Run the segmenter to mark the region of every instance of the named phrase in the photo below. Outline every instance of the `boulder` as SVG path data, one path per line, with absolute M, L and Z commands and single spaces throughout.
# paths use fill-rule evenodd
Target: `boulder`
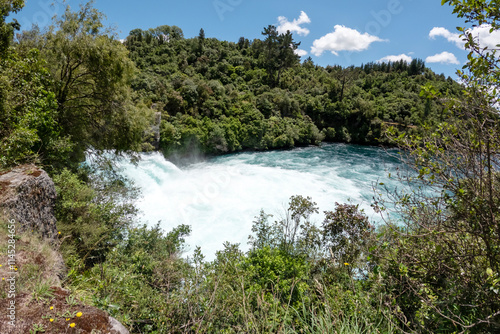
M 54 183 L 45 171 L 33 165 L 21 165 L 4 174 L 0 175 L 0 213 L 6 218 L 10 220 L 14 220 L 16 225 L 16 233 L 32 230 L 37 231 L 46 239 L 55 239 L 57 235 L 56 219 L 54 214 L 54 210 L 56 198 L 56 191 Z

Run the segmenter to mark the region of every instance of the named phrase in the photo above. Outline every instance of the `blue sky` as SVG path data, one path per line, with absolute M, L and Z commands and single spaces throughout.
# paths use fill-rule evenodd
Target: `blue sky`
M 162 25 L 178 25 L 184 32 L 185 37 L 196 37 L 202 27 L 207 37 L 236 42 L 242 36 L 249 39 L 262 38 L 261 32 L 266 25 L 273 24 L 284 30 L 288 28 L 293 32 L 295 41 L 301 41 L 300 50 L 303 59 L 311 56 L 314 62 L 322 66 L 339 64 L 343 66 L 356 65 L 373 61 L 420 58 L 426 61 L 426 65 L 435 71 L 456 78 L 455 71 L 465 63 L 467 54 L 457 35 L 456 26 L 464 26 L 463 20 L 456 17 L 449 6 L 440 6 L 441 0 L 318 0 L 309 2 L 293 0 L 282 1 L 262 0 L 194 0 L 186 1 L 156 0 L 95 0 L 95 7 L 107 15 L 107 24 L 115 27 L 120 38 L 125 38 L 131 30 L 136 28 L 147 29 Z M 15 16 L 24 28 L 29 28 L 33 22 L 42 27 L 47 25 L 53 15 L 62 13 L 64 9 L 61 0 L 56 0 L 55 6 L 49 6 L 54 0 L 27 0 L 25 8 Z M 489 36 L 486 27 L 476 33 L 491 44 L 500 43 L 500 35 Z M 69 0 L 65 2 L 76 10 L 83 1 Z

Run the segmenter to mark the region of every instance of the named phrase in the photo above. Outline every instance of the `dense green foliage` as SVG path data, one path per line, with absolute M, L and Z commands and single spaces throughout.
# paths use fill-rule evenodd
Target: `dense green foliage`
M 144 131 L 152 121 L 151 112 L 139 100 L 133 101 L 130 84 L 135 68 L 127 55 L 127 50 L 101 25 L 102 15 L 87 4 L 76 13 L 68 9 L 44 34 L 35 29 L 23 32 L 18 38 L 18 43 L 10 47 L 6 44 L 0 54 L 0 123 L 0 164 L 4 167 L 26 162 L 37 162 L 46 164 L 48 169 L 60 170 L 65 167 L 75 168 L 84 158 L 84 152 L 90 149 L 124 151 L 141 149 Z M 22 5 L 22 1 L 2 1 L 2 15 L 7 15 L 9 11 L 18 11 Z M 1 23 L 2 37 L 12 39 L 12 24 L 5 24 L 3 17 Z
M 59 159 L 65 159 L 71 146 L 68 139 L 61 135 L 61 129 L 57 121 L 57 104 L 54 93 L 50 92 L 47 88 L 51 81 L 50 75 L 44 67 L 45 63 L 38 50 L 33 49 L 24 54 L 17 54 L 11 51 L 1 60 L 0 69 L 0 80 L 4 85 L 0 88 L 3 99 L 0 100 L 0 121 L 2 125 L 0 132 L 0 164 L 4 166 L 36 160 L 36 156 L 40 154 L 55 164 Z
M 498 152 L 500 148 L 498 94 L 500 60 L 495 49 L 489 49 L 474 35 L 473 30 L 460 29 L 469 51 L 468 62 L 458 73 L 467 87 L 461 99 L 453 99 L 447 103 L 449 114 L 435 129 L 427 129 L 423 136 L 399 135 L 394 137 L 405 153 L 403 158 L 407 165 L 415 171 L 414 177 L 403 177 L 410 187 L 406 191 L 392 196 L 396 205 L 402 214 L 402 221 L 388 225 L 391 231 L 386 231 L 380 240 L 389 247 L 375 253 L 388 290 L 396 297 L 390 306 L 406 331 L 421 332 L 445 332 L 456 331 L 476 333 L 492 333 L 500 331 L 500 222 L 500 188 Z M 491 31 L 499 30 L 499 1 L 442 1 L 453 6 L 459 17 L 466 17 L 468 22 L 478 25 L 488 24 Z
M 168 153 L 180 151 L 191 152 L 195 149 L 208 153 L 222 153 L 245 149 L 271 149 L 316 144 L 323 140 L 369 144 L 388 143 L 384 133 L 388 125 L 396 125 L 403 131 L 411 132 L 423 124 L 434 124 L 443 117 L 444 108 L 441 103 L 420 95 L 422 85 L 430 84 L 442 95 L 458 96 L 461 90 L 460 86 L 450 78 L 435 74 L 420 60 L 414 60 L 409 64 L 402 61 L 391 63 L 370 63 L 360 67 L 318 66 L 308 59 L 301 63 L 293 51 L 297 45 L 290 34 L 278 34 L 272 25 L 264 29 L 265 40 L 256 39 L 251 42 L 243 37 L 236 43 L 201 37 L 185 39 L 180 28 L 173 26 L 161 26 L 147 31 L 137 29 L 130 32 L 125 44 L 141 73 L 132 83 L 132 87 L 150 105 L 162 113 L 162 148 Z
M 263 29 L 264 40 L 226 42 L 206 37 L 203 29 L 197 38 L 185 39 L 180 28 L 173 26 L 131 31 L 123 46 L 102 24 L 102 15 L 88 4 L 75 13 L 68 9 L 47 31 L 26 31 L 13 43 L 16 22 L 6 24 L 6 16 L 23 8 L 22 0 L 0 0 L 0 164 L 2 168 L 28 162 L 41 162 L 52 172 L 58 193 L 57 212 L 60 248 L 70 269 L 65 284 L 85 300 L 109 312 L 136 333 L 390 333 L 394 332 L 439 333 L 463 332 L 480 333 L 500 331 L 500 181 L 498 153 L 500 149 L 498 107 L 499 61 L 495 51 L 482 47 L 469 30 L 462 29 L 470 59 L 460 74 L 464 87 L 427 69 L 422 61 L 366 64 L 360 67 L 316 66 L 309 58 L 301 63 L 294 52 L 297 46 L 290 33 L 280 35 L 272 25 Z M 400 145 L 403 158 L 413 173 L 399 175 L 409 186 L 402 191 L 389 194 L 400 216 L 375 230 L 356 204 L 335 204 L 334 211 L 327 211 L 322 226 L 314 226 L 308 218 L 319 211 L 312 199 L 293 195 L 283 219 L 275 221 L 263 211 L 255 220 L 249 240 L 252 249 L 245 253 L 236 245 L 226 244 L 213 261 L 205 261 L 199 248 L 188 259 L 182 256 L 190 226 L 181 225 L 166 234 L 158 227 L 138 226 L 132 201 L 138 196 L 132 185 L 117 175 L 106 149 L 121 152 L 151 148 L 144 143 L 154 109 L 162 114 L 160 147 L 167 153 L 223 153 L 246 149 L 273 149 L 320 143 L 321 139 L 360 143 L 390 143 Z M 456 14 L 474 24 L 489 24 L 492 30 L 499 30 L 497 1 L 475 0 L 442 0 L 452 5 Z M 81 165 L 85 151 L 93 154 L 95 170 Z M 384 216 L 387 197 L 380 197 L 374 206 Z
M 65 169 L 53 178 L 59 197 L 57 202 L 56 211 L 59 232 L 66 240 L 62 244 L 62 251 L 66 254 L 66 262 L 76 262 L 71 265 L 89 268 L 94 264 L 103 262 L 107 253 L 117 245 L 123 238 L 126 230 L 132 223 L 136 213 L 136 208 L 131 204 L 138 194 L 131 187 L 125 187 L 124 181 L 117 175 L 106 169 L 101 169 L 99 173 L 93 173 L 91 178 L 84 182 L 76 175 Z
M 341 205 L 334 213 L 329 211 L 324 230 L 311 227 L 308 215 L 318 209 L 310 199 L 294 195 L 283 220 L 271 222 L 264 212 L 254 223 L 251 251 L 242 253 L 237 245 L 225 244 L 222 251 L 217 252 L 215 261 L 205 262 L 199 249 L 195 250 L 193 258 L 186 260 L 179 257 L 184 247 L 184 237 L 189 231 L 189 227 L 181 225 L 165 235 L 158 227 L 148 228 L 144 226 L 127 229 L 128 238 L 107 255 L 106 261 L 84 273 L 73 271 L 69 277 L 72 285 L 79 292 L 93 290 L 92 301 L 126 323 L 135 333 L 183 333 L 202 332 L 233 333 L 237 332 L 256 333 L 317 333 L 333 332 L 358 333 L 373 332 L 388 333 L 393 331 L 390 322 L 384 318 L 384 311 L 376 300 L 371 300 L 370 296 L 379 292 L 379 284 L 366 279 L 365 273 L 358 271 L 360 261 L 366 263 L 362 255 L 368 250 L 365 244 L 358 246 L 359 252 L 351 256 L 352 263 L 341 262 L 333 255 L 349 253 L 350 245 L 337 242 L 346 233 L 354 237 L 371 236 L 372 230 L 368 224 L 358 222 L 368 220 L 355 205 Z M 331 226 L 338 226 L 334 232 Z
M 10 23 L 6 23 L 6 18 L 9 14 L 18 12 L 20 10 L 24 7 L 24 0 L 1 0 L 0 3 L 0 56 L 3 56 L 4 53 L 8 48 L 11 43 L 15 30 L 19 30 L 20 26 L 18 22 L 14 20 Z

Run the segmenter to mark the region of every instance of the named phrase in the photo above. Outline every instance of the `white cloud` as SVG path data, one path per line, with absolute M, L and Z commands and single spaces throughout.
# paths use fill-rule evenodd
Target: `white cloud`
M 500 44 L 500 32 L 499 30 L 495 30 L 491 33 L 490 34 L 491 25 L 482 25 L 478 27 L 474 27 L 472 30 L 472 34 L 474 37 L 478 37 L 479 42 L 482 47 L 487 47 L 490 49 L 497 48 L 497 45 Z
M 389 55 L 382 58 L 377 61 L 378 63 L 387 62 L 395 62 L 401 60 L 405 61 L 408 63 L 410 63 L 412 61 L 412 57 L 408 56 L 410 55 L 403 54 L 399 54 L 401 55 Z
M 496 48 L 496 45 L 500 44 L 500 30 L 495 30 L 490 34 L 491 25 L 482 25 L 468 30 L 472 33 L 473 37 L 478 38 L 481 47 L 487 47 L 491 49 Z M 445 28 L 441 27 L 435 27 L 429 32 L 429 37 L 433 39 L 438 36 L 446 38 L 449 42 L 453 42 L 456 46 L 460 48 L 464 48 L 465 42 L 459 37 L 459 33 L 453 33 Z
M 454 54 L 445 51 L 445 52 L 440 53 L 432 56 L 427 57 L 425 61 L 429 63 L 434 63 L 455 64 L 460 64 L 460 63 Z
M 309 53 L 305 50 L 301 49 L 297 49 L 293 51 L 295 52 L 294 53 L 299 56 L 301 57 L 306 55 Z
M 307 14 L 303 11 L 301 11 L 299 18 L 295 19 L 290 23 L 287 18 L 283 16 L 278 17 L 279 26 L 277 27 L 277 31 L 281 34 L 289 31 L 292 33 L 296 32 L 297 34 L 302 36 L 306 36 L 310 33 L 309 29 L 301 27 L 300 24 L 307 24 L 311 22 L 311 21 Z
M 458 48 L 463 48 L 465 43 L 460 38 L 458 33 L 453 33 L 451 32 L 447 29 L 443 27 L 435 27 L 429 32 L 429 36 L 431 39 L 435 39 L 437 37 L 443 37 L 448 40 L 448 41 L 456 44 Z
M 362 34 L 356 30 L 340 25 L 335 25 L 333 32 L 329 33 L 314 41 L 310 51 L 315 55 L 320 56 L 325 51 L 330 51 L 337 56 L 339 51 L 361 51 L 365 50 L 374 42 L 388 41 L 379 38 L 379 37 L 371 35 L 367 33 Z

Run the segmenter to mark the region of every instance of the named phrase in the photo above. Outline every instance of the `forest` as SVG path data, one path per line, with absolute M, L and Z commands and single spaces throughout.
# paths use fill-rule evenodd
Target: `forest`
M 48 171 L 57 188 L 56 217 L 61 237 L 54 248 L 61 252 L 68 270 L 62 284 L 77 299 L 106 311 L 134 333 L 494 333 L 500 331 L 500 203 L 498 87 L 500 83 L 500 59 L 495 51 L 483 47 L 466 28 L 460 30 L 469 52 L 467 64 L 458 73 L 462 84 L 433 72 L 420 60 L 365 64 L 348 67 L 315 65 L 310 58 L 302 61 L 294 52 L 298 45 L 290 33 L 280 34 L 273 25 L 262 28 L 262 39 L 249 40 L 241 36 L 237 43 L 206 38 L 203 28 L 196 38 L 185 38 L 180 27 L 165 25 L 147 30 L 133 29 L 123 42 L 104 23 L 104 16 L 89 2 L 76 10 L 69 8 L 46 29 L 22 27 L 8 16 L 23 9 L 24 0 L 0 0 L 0 173 L 22 164 L 33 163 Z M 199 248 L 192 255 L 184 253 L 191 226 L 180 225 L 168 231 L 138 223 L 134 202 L 141 193 L 116 171 L 116 157 L 138 158 L 138 152 L 160 150 L 168 158 L 196 153 L 207 156 L 247 150 L 287 149 L 300 146 L 319 145 L 322 141 L 398 147 L 407 170 L 395 176 L 408 185 L 407 191 L 382 195 L 385 185 L 379 184 L 374 195 L 374 208 L 383 218 L 389 205 L 397 209 L 401 219 L 374 227 L 357 203 L 335 203 L 319 227 L 311 223 L 310 216 L 320 210 L 312 198 L 292 195 L 283 218 L 277 220 L 263 211 L 254 219 L 249 252 L 242 252 L 237 244 L 224 243 L 213 261 L 207 261 Z M 500 30 L 498 2 L 487 0 L 442 0 L 442 4 L 466 23 L 491 26 L 491 31 Z M 40 289 L 44 278 L 40 276 L 20 287 L 38 303 L 50 305 L 50 292 Z M 50 332 L 52 320 L 40 319 L 33 332 Z M 83 163 L 89 154 L 98 158 L 92 166 Z M 5 298 L 5 283 L 0 281 L 0 298 Z M 2 241 L 6 240 L 6 221 L 2 221 Z
M 453 97 L 459 96 L 462 88 L 452 78 L 437 75 L 427 68 L 422 60 L 415 59 L 409 64 L 403 61 L 391 63 L 368 63 L 358 67 L 316 66 L 310 57 L 301 63 L 294 51 L 297 47 L 291 34 L 279 34 L 274 26 L 265 27 L 262 33 L 265 38 L 250 41 L 242 36 L 237 43 L 206 38 L 202 28 L 197 38 L 184 39 L 182 30 L 175 26 L 162 26 L 144 31 L 138 29 L 131 31 L 124 44 L 141 73 L 132 81 L 132 88 L 144 102 L 162 115 L 160 147 L 165 153 L 197 150 L 207 154 L 220 154 L 244 149 L 259 150 L 290 148 L 297 146 L 316 145 L 323 140 L 363 144 L 393 144 L 384 133 L 391 126 L 410 133 L 425 124 L 432 125 L 443 119 L 446 107 L 422 92 L 421 86 L 433 87 L 434 94 Z

